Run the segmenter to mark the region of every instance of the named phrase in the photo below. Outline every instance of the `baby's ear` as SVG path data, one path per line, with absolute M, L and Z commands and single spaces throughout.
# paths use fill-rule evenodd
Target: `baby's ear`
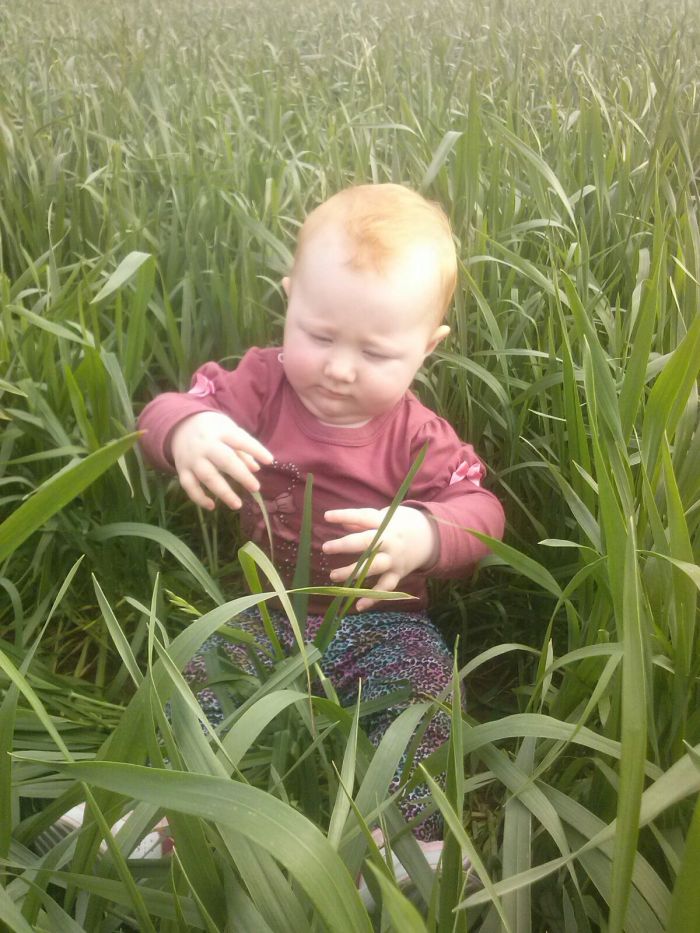
M 291 280 L 289 276 L 285 276 L 282 280 L 282 286 L 288 299 L 290 294 Z
M 427 344 L 425 354 L 426 356 L 433 352 L 442 340 L 446 338 L 450 331 L 449 325 L 444 324 L 437 327 L 431 336 Z

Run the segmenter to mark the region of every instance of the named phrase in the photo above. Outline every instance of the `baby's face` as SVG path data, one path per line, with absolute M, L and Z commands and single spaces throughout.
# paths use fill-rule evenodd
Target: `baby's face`
M 284 336 L 283 358 L 286 377 L 306 408 L 323 423 L 343 427 L 359 426 L 392 408 L 405 393 L 425 358 L 450 329 L 436 324 L 435 311 L 439 301 L 439 275 L 431 249 L 416 250 L 382 275 L 369 271 L 355 271 L 347 266 L 347 249 L 342 231 L 322 230 L 308 243 L 291 279 L 283 280 L 289 299 Z

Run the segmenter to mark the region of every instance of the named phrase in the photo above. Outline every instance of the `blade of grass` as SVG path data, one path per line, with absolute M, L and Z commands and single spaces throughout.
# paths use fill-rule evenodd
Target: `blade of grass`
M 667 926 L 668 931 L 688 931 L 700 928 L 700 887 L 697 880 L 700 875 L 700 799 L 697 800 L 691 824 L 687 834 L 680 868 L 677 874 L 673 894 L 673 898 Z
M 108 444 L 78 463 L 67 468 L 41 485 L 24 504 L 14 511 L 12 515 L 0 524 L 0 561 L 12 554 L 17 548 L 52 516 L 59 511 L 115 463 L 121 455 L 132 447 L 138 435 L 132 434 Z
M 647 714 L 648 692 L 646 681 L 646 654 L 644 640 L 644 618 L 636 551 L 633 520 L 630 520 L 629 533 L 625 556 L 622 603 L 624 616 L 621 621 L 623 650 L 622 671 L 622 717 L 621 728 L 622 740 L 617 817 L 618 828 L 612 866 L 610 925 L 611 933 L 623 930 L 639 833 L 639 819 L 644 780 L 644 768 L 647 739 Z
M 94 539 L 101 542 L 123 536 L 138 537 L 153 541 L 168 551 L 194 578 L 217 605 L 221 605 L 225 600 L 218 586 L 191 549 L 172 533 L 160 527 L 134 522 L 118 522 L 101 526 L 93 530 L 92 535 Z
M 109 277 L 105 283 L 92 300 L 93 305 L 99 303 L 112 295 L 116 292 L 134 276 L 143 265 L 153 258 L 150 254 L 137 251 L 132 251 L 121 261 L 116 269 Z
M 370 926 L 352 879 L 338 857 L 319 830 L 292 809 L 259 789 L 208 775 L 197 775 L 110 762 L 79 762 L 57 766 L 60 770 L 88 783 L 171 809 L 189 813 L 233 829 L 260 845 L 283 864 L 305 891 L 331 929 L 353 929 L 370 931 Z

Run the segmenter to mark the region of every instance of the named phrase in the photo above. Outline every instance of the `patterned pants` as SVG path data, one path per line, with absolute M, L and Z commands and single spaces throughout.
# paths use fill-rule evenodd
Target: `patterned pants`
M 362 701 L 381 698 L 408 684 L 411 695 L 378 713 L 364 717 L 361 723 L 375 748 L 391 723 L 410 703 L 432 698 L 449 685 L 451 679 L 453 659 L 440 634 L 424 613 L 384 612 L 351 614 L 342 620 L 320 663 L 345 707 L 353 705 L 357 701 L 358 681 L 362 681 Z M 219 725 L 225 717 L 220 699 L 208 685 L 218 660 L 227 660 L 246 673 L 254 673 L 254 665 L 245 646 L 215 634 L 203 644 L 198 654 L 185 666 L 184 675 L 212 725 Z M 445 742 L 449 735 L 449 718 L 441 711 L 431 718 L 413 758 L 416 765 Z M 236 618 L 236 625 L 252 635 L 259 649 L 258 656 L 264 667 L 271 664 L 271 646 L 257 611 L 251 610 Z M 428 787 L 422 783 L 399 798 L 400 809 L 407 820 L 420 815 L 429 796 Z M 414 834 L 418 839 L 429 841 L 442 838 L 442 817 L 437 811 L 416 824 Z M 290 653 L 294 651 L 295 641 L 291 627 L 283 613 L 272 613 L 273 623 L 283 648 Z M 322 622 L 322 616 L 310 616 L 307 620 L 305 640 L 312 641 Z M 403 760 L 391 785 L 392 792 L 398 786 Z

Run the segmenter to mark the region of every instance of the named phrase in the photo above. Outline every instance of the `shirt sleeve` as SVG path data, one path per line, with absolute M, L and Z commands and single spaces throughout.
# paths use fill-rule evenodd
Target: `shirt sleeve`
M 154 468 L 172 472 L 174 468 L 170 455 L 169 442 L 172 431 L 179 423 L 191 415 L 206 411 L 217 411 L 228 415 L 241 427 L 255 436 L 258 428 L 258 420 L 271 380 L 271 357 L 269 351 L 253 348 L 244 355 L 236 370 L 230 371 L 213 362 L 205 364 L 195 372 L 188 393 L 167 392 L 158 396 L 145 406 L 138 420 L 138 429 L 144 432 L 139 442 L 147 460 Z
M 487 470 L 471 445 L 462 442 L 448 423 L 437 416 L 418 431 L 413 442 L 413 457 L 417 456 L 423 446 L 427 443 L 426 455 L 403 505 L 421 509 L 433 517 L 439 540 L 439 552 L 435 564 L 423 572 L 433 578 L 455 578 L 468 574 L 477 562 L 489 553 L 489 548 L 465 529 L 472 529 L 499 539 L 503 536 L 505 521 L 504 511 L 497 497 L 482 486 Z

